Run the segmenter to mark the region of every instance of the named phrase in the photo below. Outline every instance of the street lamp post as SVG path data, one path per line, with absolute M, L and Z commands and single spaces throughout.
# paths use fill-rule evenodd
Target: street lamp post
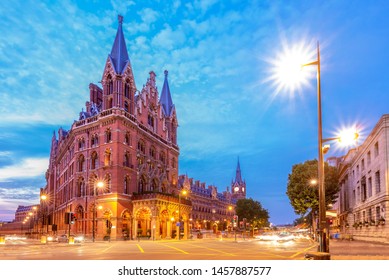
M 321 90 L 320 67 L 320 55 L 319 42 L 317 42 L 317 60 L 306 64 L 301 65 L 304 66 L 317 65 L 317 94 L 318 132 L 318 180 L 319 202 L 319 224 L 318 228 L 319 246 L 319 252 L 329 252 L 329 248 L 327 240 L 326 223 L 326 209 L 325 196 L 324 173 L 324 158 L 323 149 L 322 126 L 322 120 L 321 97 Z
M 186 196 L 187 192 L 188 191 L 184 190 L 181 192 L 179 192 L 179 199 L 178 216 L 178 225 L 179 223 L 178 232 L 178 240 L 182 239 L 181 238 L 180 230 L 181 228 L 181 193 Z
M 96 182 L 98 183 L 95 182 L 94 187 L 94 194 L 93 192 L 94 198 L 93 215 L 92 233 L 92 241 L 95 242 L 95 238 L 96 224 L 95 226 L 96 220 L 96 210 L 96 196 L 97 188 L 101 188 L 104 187 L 104 182 L 100 181 Z
M 336 138 L 322 139 L 322 117 L 321 98 L 320 53 L 319 42 L 317 42 L 317 58 L 316 60 L 306 64 L 295 65 L 300 58 L 302 58 L 301 54 L 289 53 L 291 54 L 285 53 L 287 57 L 283 57 L 282 65 L 275 63 L 276 69 L 275 67 L 276 73 L 271 77 L 277 82 L 281 82 L 281 80 L 288 80 L 285 82 L 289 84 L 303 81 L 300 77 L 300 81 L 295 81 L 296 75 L 290 75 L 289 70 L 295 70 L 300 69 L 306 66 L 317 66 L 317 104 L 318 126 L 318 180 L 319 206 L 318 226 L 319 246 L 319 252 L 329 252 L 328 237 L 326 222 L 326 212 L 325 187 L 324 183 L 325 179 L 324 172 L 324 155 L 328 150 L 327 146 L 323 147 L 323 143 L 331 140 L 340 139 Z M 354 134 L 354 140 L 358 137 L 357 133 Z M 293 54 L 293 58 L 289 56 Z M 293 85 L 292 89 L 294 89 Z
M 42 203 L 45 204 L 44 210 L 42 210 L 42 215 L 43 213 L 42 220 L 42 234 L 44 230 L 44 228 L 45 223 L 48 224 L 47 217 L 47 213 L 46 212 L 48 211 L 47 206 L 46 199 L 47 201 L 47 196 L 46 194 L 42 194 L 40 198 L 41 198 Z M 48 225 L 47 226 L 47 234 L 48 232 Z

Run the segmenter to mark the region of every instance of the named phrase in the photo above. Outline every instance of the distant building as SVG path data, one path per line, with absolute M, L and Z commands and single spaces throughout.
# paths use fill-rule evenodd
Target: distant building
M 338 230 L 343 234 L 348 236 L 352 235 L 354 239 L 372 241 L 378 241 L 389 242 L 389 225 L 385 223 L 389 215 L 389 126 L 389 115 L 382 116 L 363 144 L 356 148 L 351 150 L 343 157 L 338 165 L 340 176 L 340 188 L 338 200 L 334 207 L 337 211 L 337 218 L 332 228 Z
M 226 230 L 230 225 L 234 214 L 236 203 L 236 199 L 232 198 L 232 193 L 227 190 L 219 194 L 217 187 L 212 185 L 206 187 L 206 184 L 188 177 L 187 175 L 181 175 L 179 178 L 179 186 L 183 189 L 188 190 L 192 204 L 192 208 L 190 220 L 191 220 L 191 227 L 195 229 L 212 229 L 216 232 L 218 230 Z
M 39 205 L 35 205 L 23 206 L 19 205 L 15 213 L 15 222 L 21 222 L 23 221 L 29 216 L 37 215 L 39 207 Z

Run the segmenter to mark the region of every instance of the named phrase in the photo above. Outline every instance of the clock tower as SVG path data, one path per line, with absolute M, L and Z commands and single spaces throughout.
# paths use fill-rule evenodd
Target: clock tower
M 231 187 L 232 194 L 232 198 L 234 198 L 237 200 L 246 198 L 246 183 L 242 178 L 239 159 L 238 157 L 235 180 L 232 180 Z

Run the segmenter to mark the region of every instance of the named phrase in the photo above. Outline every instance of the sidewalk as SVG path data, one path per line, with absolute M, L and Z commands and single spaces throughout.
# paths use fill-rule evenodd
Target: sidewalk
M 331 260 L 389 260 L 389 244 L 384 243 L 372 242 L 353 240 L 354 241 L 346 240 L 330 239 L 329 250 Z M 311 250 L 306 253 L 317 253 L 317 251 Z

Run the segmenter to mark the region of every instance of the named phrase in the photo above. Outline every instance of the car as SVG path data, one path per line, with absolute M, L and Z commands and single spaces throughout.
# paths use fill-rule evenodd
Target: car
M 271 233 L 262 233 L 264 234 L 257 235 L 256 234 L 255 239 L 262 241 L 272 241 L 276 240 L 276 235 L 275 235 Z
M 85 237 L 82 235 L 76 235 L 78 236 L 74 236 L 74 242 L 77 243 L 81 243 L 85 241 Z
M 58 237 L 54 235 L 51 235 L 47 236 L 47 241 L 50 242 L 57 242 L 58 241 Z
M 64 234 L 58 237 L 58 242 L 69 243 L 69 241 L 73 240 L 74 243 L 81 243 L 85 241 L 85 239 L 83 235 L 68 235 Z
M 58 237 L 58 242 L 61 243 L 68 243 L 69 241 L 69 239 L 67 235 L 65 234 L 61 235 Z
M 283 242 L 287 242 L 292 241 L 296 238 L 293 235 L 288 232 L 282 232 L 280 233 L 279 233 L 277 237 L 277 241 L 282 243 Z

